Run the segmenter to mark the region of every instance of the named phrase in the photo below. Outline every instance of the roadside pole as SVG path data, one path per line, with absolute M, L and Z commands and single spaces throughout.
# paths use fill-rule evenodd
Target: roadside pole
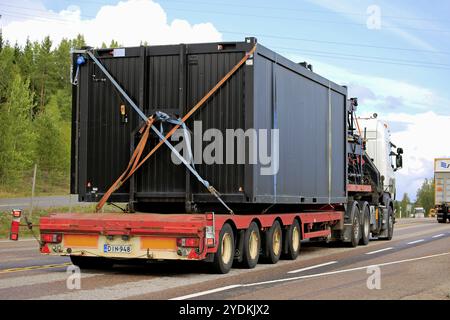
M 36 175 L 37 171 L 37 164 L 34 165 L 34 170 L 32 184 L 31 202 L 30 207 L 30 211 L 29 218 L 30 216 L 30 221 L 32 221 L 33 207 L 34 198 L 35 190 Z

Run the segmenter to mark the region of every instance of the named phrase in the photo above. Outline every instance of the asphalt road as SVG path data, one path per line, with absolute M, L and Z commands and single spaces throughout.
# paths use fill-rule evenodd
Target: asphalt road
M 108 271 L 95 271 L 83 272 L 81 278 L 81 289 L 68 289 L 67 282 L 68 277 L 67 268 L 70 264 L 68 258 L 41 256 L 37 250 L 37 243 L 32 240 L 14 242 L 0 241 L 0 299 L 365 299 L 450 299 L 450 224 L 439 224 L 433 219 L 406 219 L 396 224 L 394 239 L 390 241 L 371 241 L 368 246 L 350 248 L 334 244 L 303 243 L 301 255 L 296 261 L 280 261 L 277 265 L 260 264 L 252 270 L 234 268 L 228 275 L 210 274 L 207 263 L 194 263 L 166 262 L 143 265 L 119 265 Z
M 91 203 L 78 202 L 78 195 L 66 195 L 64 196 L 53 196 L 39 197 L 35 197 L 33 201 L 33 207 L 47 208 L 52 207 L 63 207 L 85 205 Z M 0 198 L 0 211 L 9 211 L 13 209 L 26 209 L 30 207 L 31 203 L 31 198 Z

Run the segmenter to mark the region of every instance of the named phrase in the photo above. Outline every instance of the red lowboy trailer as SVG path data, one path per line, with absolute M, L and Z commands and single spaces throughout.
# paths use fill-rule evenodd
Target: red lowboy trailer
M 111 265 L 115 259 L 197 260 L 203 260 L 215 263 L 218 272 L 226 272 L 230 269 L 234 258 L 251 266 L 257 263 L 260 250 L 264 251 L 271 263 L 276 263 L 282 254 L 290 259 L 296 259 L 300 250 L 300 240 L 314 238 L 331 238 L 331 229 L 343 221 L 344 212 L 336 211 L 320 211 L 322 212 L 272 214 L 260 215 L 234 215 L 209 213 L 203 214 L 96 214 L 55 214 L 42 218 L 40 224 L 42 245 L 41 254 L 70 255 L 75 263 L 83 267 L 91 267 Z M 265 237 L 264 248 L 261 248 L 263 229 L 270 237 Z M 98 259 L 105 256 L 111 259 Z

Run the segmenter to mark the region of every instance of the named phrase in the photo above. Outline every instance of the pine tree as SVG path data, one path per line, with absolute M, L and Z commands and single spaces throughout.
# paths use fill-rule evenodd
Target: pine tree
M 35 156 L 35 136 L 33 132 L 32 123 L 33 96 L 29 89 L 29 81 L 23 81 L 18 73 L 13 78 L 7 97 L 7 102 L 0 106 L 0 135 L 1 139 L 0 148 L 0 184 L 15 187 L 23 178 L 27 170 L 31 168 L 34 162 Z
M 410 204 L 410 200 L 407 193 L 404 193 L 401 203 L 401 212 L 402 216 L 407 217 L 408 212 L 408 205 Z
M 119 43 L 113 39 L 112 39 L 110 44 L 109 47 L 110 48 L 116 48 L 120 47 Z
M 44 176 L 43 178 L 51 182 L 56 182 L 61 179 L 68 176 L 67 170 L 70 164 L 70 124 L 62 121 L 56 98 L 52 98 L 45 108 L 36 118 L 36 132 L 37 136 L 36 147 L 38 165 Z
M 36 55 L 35 62 L 34 74 L 32 79 L 34 80 L 34 85 L 38 99 L 37 103 L 39 107 L 38 110 L 42 110 L 56 88 L 57 78 L 57 67 L 55 63 L 55 59 L 52 50 L 52 42 L 48 36 L 39 44 L 35 44 L 35 49 Z
M 86 42 L 84 36 L 80 34 L 78 34 L 76 38 L 71 41 L 71 45 L 72 49 L 80 49 L 86 46 Z
M 15 62 L 14 53 L 14 49 L 10 47 L 7 42 L 3 49 L 0 53 L 0 103 L 5 103 L 10 92 L 10 88 L 12 80 L 15 75 L 19 73 L 19 68 Z

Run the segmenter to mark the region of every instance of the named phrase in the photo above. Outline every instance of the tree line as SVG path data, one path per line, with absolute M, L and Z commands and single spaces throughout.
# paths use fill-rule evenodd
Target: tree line
M 35 164 L 39 167 L 37 180 L 40 191 L 52 193 L 55 189 L 68 191 L 70 171 L 71 83 L 71 58 L 70 51 L 75 48 L 80 48 L 86 45 L 84 37 L 80 34 L 74 39 L 64 39 L 55 47 L 49 37 L 40 42 L 26 41 L 25 45 L 12 44 L 4 40 L 0 32 L 0 194 L 12 195 L 29 189 L 32 172 Z M 110 44 L 116 48 L 119 44 L 114 41 Z
M 417 191 L 416 196 L 416 201 L 412 202 L 406 192 L 403 196 L 401 201 L 395 201 L 395 208 L 396 216 L 400 218 L 400 213 L 403 218 L 408 216 L 414 212 L 414 207 L 420 207 L 424 208 L 425 216 L 428 216 L 430 212 L 430 209 L 434 208 L 435 194 L 434 179 L 425 179 L 421 186 Z

